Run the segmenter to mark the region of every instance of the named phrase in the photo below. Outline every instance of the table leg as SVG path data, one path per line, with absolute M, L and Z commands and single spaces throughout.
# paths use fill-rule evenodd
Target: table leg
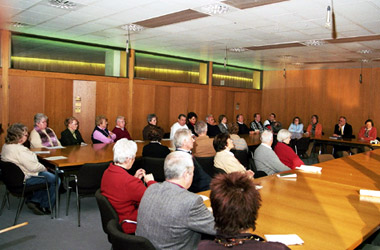
M 59 197 L 60 199 L 59 192 L 59 184 L 58 186 L 59 180 L 58 182 L 59 174 L 60 170 L 59 169 L 56 165 L 55 167 L 56 183 L 56 196 L 55 213 L 55 217 L 58 218 L 59 212 Z

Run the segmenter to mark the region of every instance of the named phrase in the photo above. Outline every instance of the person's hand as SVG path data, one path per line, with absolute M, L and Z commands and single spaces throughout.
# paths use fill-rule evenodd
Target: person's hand
M 138 169 L 135 174 L 134 177 L 135 177 L 139 179 L 143 178 L 145 174 L 145 170 L 143 169 Z
M 147 183 L 150 181 L 154 181 L 154 179 L 153 174 L 145 174 L 144 177 L 144 182 Z
M 249 131 L 250 136 L 251 135 L 255 133 L 255 131 Z
M 337 137 L 339 135 L 337 134 L 333 134 L 333 136 Z
M 251 178 L 255 177 L 254 176 L 254 172 L 251 170 L 247 170 L 246 172 L 247 176 L 249 176 Z

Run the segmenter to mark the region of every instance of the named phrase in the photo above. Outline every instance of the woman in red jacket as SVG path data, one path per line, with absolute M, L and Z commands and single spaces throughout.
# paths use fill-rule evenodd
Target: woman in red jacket
M 377 138 L 377 131 L 372 120 L 370 119 L 369 119 L 365 121 L 365 126 L 361 127 L 360 132 L 359 130 L 358 138 L 361 140 L 367 141 L 368 142 Z
M 278 132 L 277 137 L 278 141 L 274 149 L 275 152 L 279 158 L 282 163 L 292 169 L 296 169 L 294 168 L 299 166 L 304 165 L 304 163 L 288 144 L 290 144 L 289 143 L 291 139 L 291 134 L 288 130 L 284 129 L 282 129 Z

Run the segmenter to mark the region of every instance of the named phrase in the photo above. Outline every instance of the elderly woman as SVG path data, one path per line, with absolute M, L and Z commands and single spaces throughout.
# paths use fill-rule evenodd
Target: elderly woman
M 317 115 L 312 115 L 311 120 L 311 125 L 310 123 L 307 129 L 307 132 L 309 135 L 318 137 L 322 136 L 322 126 L 319 122 L 318 124 L 318 119 L 319 119 Z
M 116 138 L 116 135 L 107 129 L 108 121 L 106 117 L 102 115 L 96 117 L 95 122 L 96 125 L 94 129 L 91 137 L 93 144 L 97 144 L 104 143 L 106 144 L 113 143 Z
M 148 137 L 148 132 L 149 132 L 151 127 L 153 126 L 153 127 L 157 126 L 157 122 L 158 120 L 156 115 L 154 114 L 148 114 L 147 119 L 148 124 L 144 127 L 143 132 L 143 140 L 149 140 Z
M 235 158 L 234 154 L 230 151 L 234 146 L 233 142 L 228 134 L 221 133 L 214 138 L 214 142 L 213 143 L 216 154 L 214 160 L 214 166 L 223 170 L 227 173 L 236 172 L 236 171 L 246 173 L 248 176 L 253 177 L 254 173 L 250 170 L 246 170 L 244 166 Z
M 79 145 L 83 142 L 84 144 L 84 141 L 78 129 L 79 123 L 79 121 L 74 117 L 70 117 L 66 119 L 64 123 L 67 128 L 67 129 L 61 132 L 61 138 L 60 140 L 63 146 L 78 145 Z
M 191 130 L 193 135 L 198 136 L 198 135 L 195 130 L 195 125 L 197 121 L 197 117 L 196 113 L 192 112 L 189 112 L 187 115 L 187 125 L 188 129 L 190 129 Z
M 290 124 L 289 129 L 288 127 L 289 132 L 294 133 L 303 133 L 303 125 L 301 119 L 297 116 L 293 118 L 293 122 Z
M 260 195 L 251 179 L 242 173 L 236 172 L 226 175 L 217 175 L 212 181 L 210 186 L 211 188 L 210 198 L 213 214 L 215 218 L 215 226 L 217 233 L 215 240 L 202 240 L 198 246 L 198 250 L 229 249 L 259 249 L 284 250 L 289 249 L 286 245 L 276 242 L 266 242 L 259 236 L 249 233 L 255 230 L 256 222 L 258 215 L 258 211 L 261 205 L 261 199 Z
M 277 137 L 277 141 L 278 141 L 274 149 L 275 152 L 278 157 L 282 163 L 292 169 L 296 169 L 294 168 L 299 166 L 304 165 L 304 163 L 293 150 L 290 146 L 288 146 L 289 143 L 291 139 L 291 134 L 288 130 L 284 129 L 282 129 L 278 132 Z
M 27 127 L 19 123 L 11 125 L 8 129 L 4 144 L 2 149 L 1 156 L 2 161 L 7 162 L 11 162 L 17 165 L 25 175 L 26 185 L 44 184 L 45 180 L 41 178 L 36 178 L 36 176 L 42 176 L 46 178 L 49 186 L 49 192 L 52 206 L 55 204 L 56 176 L 48 171 L 38 160 L 36 154 L 28 149 L 22 144 L 28 139 L 28 131 Z M 49 206 L 48 197 L 45 190 L 41 190 L 33 193 L 32 197 L 28 197 L 26 202 L 29 209 L 31 209 L 35 214 L 39 215 L 50 214 L 51 212 Z
M 195 130 L 198 135 L 195 139 L 193 148 L 193 152 L 194 156 L 199 157 L 210 157 L 215 156 L 216 152 L 213 146 L 213 139 L 209 138 L 207 134 L 207 126 L 206 122 L 202 121 L 200 121 L 195 124 Z
M 115 142 L 123 138 L 125 138 L 129 140 L 133 140 L 132 139 L 128 131 L 125 127 L 126 123 L 126 121 L 124 116 L 118 116 L 116 119 L 116 125 L 114 129 L 112 131 L 116 136 Z
M 116 142 L 113 148 L 114 155 L 113 157 L 113 161 L 103 175 L 101 183 L 101 193 L 108 199 L 112 206 L 116 211 L 119 217 L 119 223 L 126 219 L 129 220 L 136 221 L 138 209 L 141 199 L 146 189 L 146 187 L 140 178 L 143 178 L 145 183 L 149 186 L 155 182 L 152 174 L 145 174 L 145 170 L 141 169 L 137 170 L 134 176 L 130 175 L 126 170 L 131 169 L 135 159 L 137 148 L 136 143 L 124 138 Z M 136 229 L 136 224 L 132 223 L 123 223 L 122 228 L 125 233 L 134 233 Z
M 364 122 L 365 126 L 361 127 L 360 132 L 359 130 L 358 138 L 361 140 L 367 141 L 368 142 L 377 138 L 377 131 L 372 120 L 370 119 L 369 119 Z
M 45 115 L 41 113 L 37 113 L 34 117 L 34 123 L 35 125 L 33 130 L 31 131 L 29 141 L 30 139 L 31 148 L 51 147 L 56 146 L 61 146 L 61 144 L 56 135 L 52 129 L 47 127 L 47 123 L 48 117 Z
M 246 141 L 238 135 L 239 129 L 239 127 L 237 123 L 230 123 L 228 126 L 228 131 L 235 147 L 233 147 L 237 150 L 244 150 L 248 151 L 248 146 Z
M 149 141 L 151 142 L 143 147 L 142 155 L 143 157 L 164 158 L 170 153 L 170 151 L 168 147 L 160 144 L 160 142 L 163 136 L 163 129 L 157 126 L 153 126 L 149 128 L 148 137 Z
M 222 134 L 223 133 L 228 133 L 227 117 L 223 114 L 221 114 L 218 119 L 219 121 L 219 122 L 218 126 Z

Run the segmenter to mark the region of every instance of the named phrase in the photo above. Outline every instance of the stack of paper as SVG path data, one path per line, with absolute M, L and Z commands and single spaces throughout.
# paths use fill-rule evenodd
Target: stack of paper
M 278 242 L 282 243 L 286 245 L 301 245 L 305 242 L 297 235 L 295 234 L 285 234 L 283 235 L 265 235 L 266 240 L 269 242 Z
M 369 190 L 361 189 L 359 193 L 360 193 L 360 195 L 370 196 L 375 197 L 380 197 L 380 191 L 373 190 Z
M 50 151 L 32 151 L 36 154 L 50 154 Z
M 46 147 L 44 148 L 51 149 L 62 149 L 66 147 L 60 146 L 53 146 L 51 147 Z
M 59 160 L 67 159 L 67 157 L 63 156 L 54 156 L 45 158 L 44 159 L 49 161 L 50 159 L 50 161 Z
M 313 166 L 303 165 L 299 166 L 301 167 L 296 167 L 296 169 L 301 170 L 305 172 L 316 173 L 321 173 L 322 168 L 320 167 Z
M 296 178 L 297 176 L 297 174 L 295 173 L 284 173 L 280 174 L 277 174 L 277 177 L 284 178 Z

